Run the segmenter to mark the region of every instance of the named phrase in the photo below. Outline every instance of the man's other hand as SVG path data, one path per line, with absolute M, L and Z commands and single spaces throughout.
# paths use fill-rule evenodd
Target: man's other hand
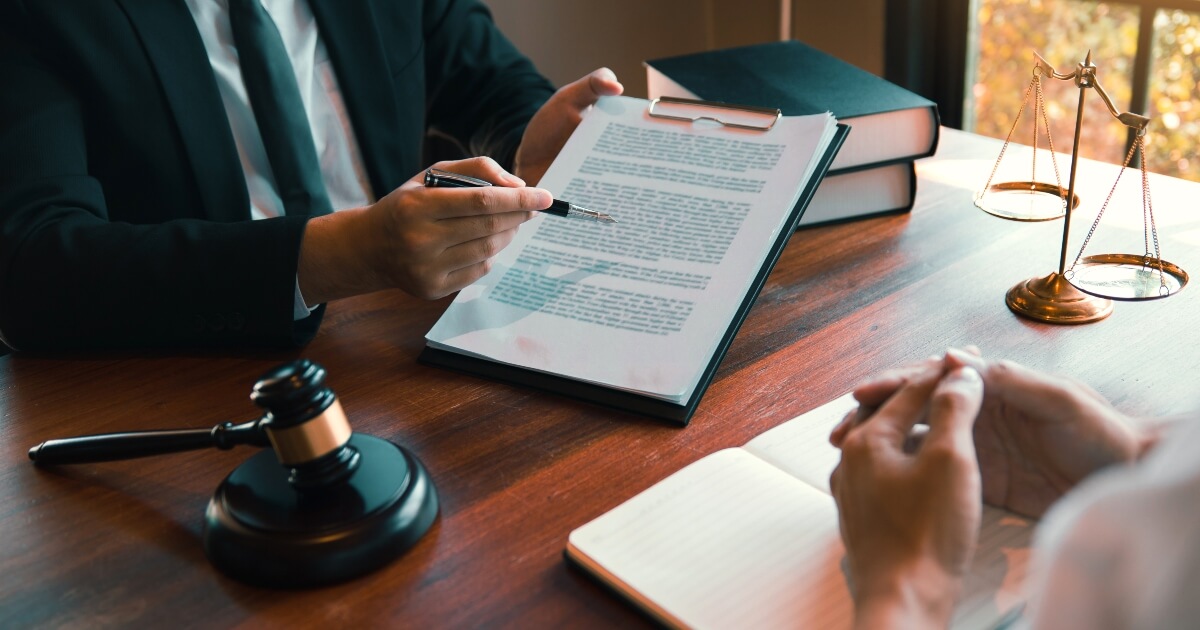
M 532 185 L 537 185 L 581 120 L 583 112 L 602 96 L 614 96 L 623 93 L 623 87 L 609 68 L 601 68 L 559 89 L 538 111 L 529 122 L 515 157 L 514 172 Z

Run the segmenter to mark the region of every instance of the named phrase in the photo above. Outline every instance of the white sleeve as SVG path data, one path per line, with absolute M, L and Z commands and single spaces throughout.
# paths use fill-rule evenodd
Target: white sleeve
M 1092 476 L 1048 511 L 1035 540 L 1035 555 L 1029 583 L 1030 602 L 1026 619 L 1034 628 L 1164 628 L 1193 627 L 1200 615 L 1200 602 L 1195 586 L 1200 577 L 1200 460 L 1195 454 L 1200 440 L 1200 421 L 1178 422 L 1146 459 L 1134 467 L 1113 468 Z
M 293 320 L 296 321 L 303 319 L 311 315 L 311 310 L 306 304 L 303 298 L 299 285 L 297 276 L 295 285 L 294 298 Z

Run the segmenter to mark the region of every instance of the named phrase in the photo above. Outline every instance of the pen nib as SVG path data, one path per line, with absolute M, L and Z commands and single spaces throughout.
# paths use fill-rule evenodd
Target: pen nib
M 590 219 L 598 222 L 609 223 L 617 223 L 616 219 L 605 213 L 588 209 L 578 205 L 570 204 L 568 216 L 575 216 Z

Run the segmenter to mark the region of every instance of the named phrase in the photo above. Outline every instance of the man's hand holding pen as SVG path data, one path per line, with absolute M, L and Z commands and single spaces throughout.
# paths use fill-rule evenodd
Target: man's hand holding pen
M 492 183 L 484 180 L 436 168 L 431 168 L 426 171 L 424 178 L 424 184 L 428 187 L 455 188 L 470 188 L 491 187 Z M 548 208 L 539 209 L 538 211 L 566 218 L 582 219 L 606 223 L 617 223 L 616 219 L 605 213 L 588 209 L 573 203 L 558 199 L 554 199 Z
M 369 207 L 341 211 L 308 221 L 298 272 L 301 292 L 310 306 L 334 299 L 396 287 L 422 299 L 436 299 L 462 289 L 487 273 L 493 257 L 511 243 L 519 226 L 533 217 L 532 212 L 550 208 L 554 200 L 548 191 L 530 187 L 487 157 L 435 164 L 437 169 L 450 170 L 494 184 L 466 191 L 425 187 L 422 172 Z
M 567 216 L 599 215 L 570 204 L 561 213 L 550 209 L 561 208 L 547 191 L 526 186 L 526 182 L 506 171 L 488 157 L 435 164 L 434 168 L 472 177 L 490 184 L 467 191 L 425 186 L 424 171 L 368 207 L 344 210 L 307 220 L 297 265 L 297 283 L 306 304 L 313 306 L 332 300 L 397 287 L 419 298 L 436 299 L 459 290 L 487 273 L 493 257 L 512 241 L 520 224 L 530 219 L 534 211 L 550 211 Z M 623 89 L 610 70 L 601 69 L 560 89 L 536 114 L 527 127 L 515 157 L 518 172 L 525 173 L 535 185 L 578 124 L 584 111 L 603 95 L 619 94 Z

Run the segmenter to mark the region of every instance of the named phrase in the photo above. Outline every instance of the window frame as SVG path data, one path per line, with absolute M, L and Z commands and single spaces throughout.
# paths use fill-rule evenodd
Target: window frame
M 973 70 L 966 65 L 976 43 L 970 41 L 972 19 L 977 13 L 977 0 L 886 0 L 885 53 L 885 79 L 937 102 L 943 125 L 963 130 L 969 114 L 966 108 Z M 1104 0 L 1114 4 L 1139 6 L 1139 24 L 1129 104 L 1116 104 L 1131 112 L 1143 114 L 1149 111 L 1151 68 L 1153 54 L 1154 20 L 1159 10 L 1178 10 L 1200 13 L 1200 0 Z M 1136 131 L 1129 130 L 1125 150 L 1134 142 Z

